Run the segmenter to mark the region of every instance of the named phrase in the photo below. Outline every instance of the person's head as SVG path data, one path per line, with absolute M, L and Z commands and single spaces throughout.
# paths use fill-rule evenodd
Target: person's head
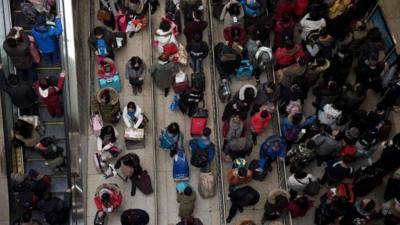
M 167 62 L 169 59 L 168 55 L 164 53 L 160 53 L 162 54 L 158 57 L 159 60 L 163 62 Z
M 238 176 L 241 177 L 246 177 L 248 172 L 247 168 L 245 167 L 239 167 L 238 170 Z
M 264 119 L 268 117 L 269 113 L 267 110 L 263 110 L 262 112 L 261 110 L 261 118 L 263 118 Z
M 310 19 L 316 21 L 321 19 L 321 15 L 318 7 L 315 7 L 311 6 L 309 10 Z
M 197 9 L 193 11 L 193 19 L 196 20 L 201 20 L 203 16 L 203 11 L 198 9 Z
M 286 11 L 285 10 L 282 14 L 281 19 L 283 23 L 287 23 L 290 22 L 291 18 L 291 16 L 290 12 Z
M 292 117 L 292 121 L 293 125 L 299 125 L 303 120 L 303 114 L 301 113 L 295 113 Z
M 43 200 L 46 201 L 50 201 L 52 198 L 52 193 L 51 192 L 47 192 L 47 191 L 43 193 Z
M 203 129 L 202 133 L 203 137 L 209 138 L 211 134 L 211 129 L 207 127 Z
M 130 102 L 127 104 L 127 108 L 128 112 L 135 112 L 136 110 L 136 104 L 134 102 Z
M 13 86 L 19 85 L 20 81 L 19 83 L 19 77 L 15 74 L 9 74 L 8 79 L 8 83 Z
M 171 28 L 171 27 L 170 23 L 164 20 L 162 21 L 161 22 L 159 26 L 159 29 L 163 31 L 164 32 L 168 32 Z
M 32 213 L 29 211 L 24 211 L 21 217 L 21 220 L 23 223 L 27 223 L 31 222 L 32 217 Z
M 311 203 L 307 197 L 306 196 L 302 196 L 298 198 L 293 202 L 298 206 L 299 206 L 300 209 L 305 210 L 309 208 L 310 207 L 310 203 Z
M 109 192 L 106 192 L 102 193 L 100 197 L 101 197 L 101 201 L 104 206 L 109 207 L 111 204 L 111 196 Z
M 245 101 L 252 101 L 256 96 L 254 89 L 249 87 L 250 88 L 246 88 L 244 92 L 244 95 Z
M 374 42 L 378 42 L 382 41 L 382 34 L 379 29 L 378 27 L 374 27 L 369 30 L 367 35 L 368 39 Z
M 233 16 L 238 16 L 240 13 L 241 6 L 238 4 L 231 4 L 228 9 L 228 13 Z
M 44 90 L 46 90 L 50 87 L 49 80 L 48 78 L 44 77 L 45 78 L 40 78 L 39 81 L 39 87 Z
M 102 94 L 101 97 L 101 101 L 106 104 L 110 103 L 111 99 L 111 94 L 109 90 L 105 90 Z
M 17 40 L 13 37 L 7 37 L 6 42 L 6 43 L 9 47 L 14 48 L 17 46 Z
M 190 186 L 188 186 L 184 189 L 184 193 L 187 197 L 188 196 L 192 195 L 193 190 L 192 189 Z
M 99 26 L 97 27 L 95 27 L 94 30 L 94 34 L 97 39 L 100 39 L 104 37 L 105 33 L 104 28 L 103 28 Z
M 347 165 L 348 165 L 353 162 L 353 157 L 349 156 L 350 155 L 345 155 L 342 160 L 343 163 Z
M 169 124 L 167 128 L 168 133 L 174 134 L 178 134 L 180 131 L 179 125 L 175 122 L 174 122 L 170 124 Z
M 236 123 L 240 123 L 241 121 L 240 116 L 238 115 L 233 115 L 231 119 L 232 119 L 232 122 Z
M 275 197 L 275 206 L 276 206 L 278 210 L 282 210 L 286 208 L 288 204 L 288 200 L 285 196 L 281 195 L 279 195 Z
M 130 60 L 130 64 L 132 68 L 137 70 L 141 67 L 142 63 L 142 59 L 141 58 L 137 56 L 133 56 Z
M 300 169 L 297 169 L 294 174 L 294 177 L 297 179 L 302 179 L 306 177 L 307 175 L 307 173 Z

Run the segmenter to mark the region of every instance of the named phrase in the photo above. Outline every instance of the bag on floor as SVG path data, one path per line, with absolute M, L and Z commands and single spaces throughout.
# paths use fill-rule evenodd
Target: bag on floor
M 209 173 L 200 173 L 198 187 L 199 194 L 204 198 L 210 198 L 214 196 L 216 192 L 215 189 L 215 178 L 212 172 L 207 172 Z
M 201 136 L 203 131 L 206 127 L 208 115 L 208 110 L 203 107 L 204 108 L 198 108 L 191 119 L 191 128 L 190 133 L 192 137 L 196 137 Z
M 253 65 L 251 65 L 249 60 L 241 60 L 240 66 L 236 71 L 236 79 L 239 80 L 248 80 L 252 78 L 253 73 L 254 69 Z
M 336 186 L 336 196 L 338 197 L 342 197 L 348 201 L 348 202 L 353 203 L 355 202 L 355 195 L 353 191 L 353 184 L 349 183 L 341 183 Z
M 119 15 L 117 20 L 118 24 L 118 30 L 121 32 L 125 32 L 127 31 L 128 21 L 127 16 L 122 14 L 120 15 Z
M 382 184 L 384 175 L 382 169 L 370 166 L 362 168 L 361 168 L 357 170 L 354 174 L 353 181 L 353 189 L 354 193 L 357 197 L 361 197 L 365 196 L 375 189 L 377 187 Z
M 185 153 L 183 149 L 178 149 L 176 154 L 173 159 L 173 178 L 175 182 L 184 181 L 188 181 L 189 179 L 189 166 Z
M 250 169 L 253 173 L 252 179 L 259 181 L 264 181 L 268 173 L 268 171 L 266 167 L 266 161 L 263 159 L 259 159 L 261 160 L 252 160 L 249 165 L 249 171 Z
M 108 78 L 99 78 L 99 85 L 100 89 L 102 89 L 108 87 L 112 88 L 118 92 L 121 92 L 122 88 L 119 74 L 117 71 L 112 77 Z
M 97 211 L 94 219 L 94 225 L 105 225 L 106 223 L 105 219 L 106 220 L 107 213 L 103 212 L 103 214 L 101 216 L 99 215 L 100 211 Z
M 187 76 L 184 72 L 180 70 L 175 76 L 173 83 L 173 88 L 175 92 L 175 93 L 180 94 L 184 92 L 184 91 L 188 89 L 189 85 L 188 77 Z
M 115 40 L 115 44 L 114 48 L 117 50 L 122 48 L 126 46 L 127 42 L 127 36 L 126 32 L 115 32 L 114 35 Z
M 200 73 L 193 73 L 191 76 L 191 87 L 193 87 L 197 90 L 204 92 L 205 90 L 205 76 L 203 72 L 198 72 Z
M 127 128 L 125 129 L 124 138 L 125 140 L 136 141 L 140 141 L 144 139 L 144 129 L 142 128 L 135 129 L 133 128 Z
M 137 183 L 137 187 L 143 194 L 148 195 L 152 193 L 153 193 L 153 189 L 150 176 L 146 170 L 145 169 L 139 177 Z
M 97 112 L 91 120 L 90 120 L 92 127 L 93 134 L 97 137 L 100 136 L 100 133 L 103 126 L 103 121 L 101 115 L 98 113 Z
M 179 95 L 174 95 L 173 99 L 169 106 L 169 108 L 171 111 L 175 111 L 179 109 L 180 107 L 181 102 L 180 97 Z

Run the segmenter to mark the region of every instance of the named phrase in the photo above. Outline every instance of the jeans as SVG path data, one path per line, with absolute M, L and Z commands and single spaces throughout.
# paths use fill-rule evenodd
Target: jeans
M 17 69 L 17 75 L 21 77 L 23 81 L 31 83 L 36 82 L 38 80 L 38 76 L 37 71 L 33 68 L 29 69 Z
M 198 73 L 203 71 L 202 62 L 202 60 L 200 59 L 190 58 L 190 66 L 192 69 L 194 73 Z
M 42 60 L 43 64 L 52 65 L 60 64 L 61 59 L 60 58 L 60 54 L 59 50 L 56 50 L 56 51 L 48 53 L 42 53 Z

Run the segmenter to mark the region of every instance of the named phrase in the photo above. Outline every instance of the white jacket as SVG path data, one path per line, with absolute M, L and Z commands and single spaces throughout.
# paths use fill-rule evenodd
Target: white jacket
M 323 111 L 318 114 L 318 119 L 320 120 L 321 124 L 329 125 L 329 126 L 335 123 L 337 119 L 342 113 L 340 110 L 335 109 L 332 105 L 333 104 L 327 104 L 323 107 Z
M 252 88 L 254 91 L 255 96 L 257 96 L 257 89 L 254 85 L 250 84 L 246 84 L 242 86 L 239 91 L 239 98 L 241 101 L 245 100 L 245 98 L 244 93 L 247 88 Z
M 314 181 L 316 180 L 314 176 L 311 174 L 307 174 L 307 176 L 301 179 L 296 179 L 293 173 L 288 179 L 287 183 L 289 188 L 289 189 L 293 190 L 297 192 L 302 192 L 303 190 L 307 185 L 310 181 Z
M 157 44 L 157 48 L 160 54 L 163 53 L 163 46 L 168 43 L 173 43 L 177 45 L 178 45 L 178 42 L 175 36 L 172 31 L 172 27 L 169 31 L 165 32 L 160 29 L 158 29 L 156 30 L 154 40 Z
M 123 112 L 122 116 L 125 124 L 127 128 L 131 128 L 132 127 L 136 129 L 142 124 L 143 120 L 142 109 L 137 105 L 136 104 L 135 118 L 136 116 L 137 120 L 135 124 L 134 121 L 132 121 L 128 115 L 127 107 L 126 105 L 124 109 L 123 108 Z
M 319 30 L 324 27 L 326 27 L 326 22 L 324 18 L 320 18 L 322 19 L 316 21 L 308 19 L 310 18 L 310 14 L 308 13 L 301 19 L 300 23 L 302 31 L 301 36 L 304 41 L 306 41 L 307 37 L 310 32 L 311 31 L 315 30 Z

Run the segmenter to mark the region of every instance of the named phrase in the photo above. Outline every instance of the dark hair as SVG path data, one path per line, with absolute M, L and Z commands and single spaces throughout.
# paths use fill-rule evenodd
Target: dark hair
M 27 223 L 31 221 L 32 217 L 32 213 L 29 211 L 24 211 L 21 217 L 21 221 L 25 223 Z
M 19 77 L 15 74 L 9 74 L 8 79 L 9 84 L 12 85 L 18 85 L 19 83 Z
M 374 27 L 369 30 L 367 35 L 368 39 L 369 39 L 374 42 L 378 42 L 382 41 L 382 34 L 379 29 L 380 28 Z
M 301 169 L 299 168 L 297 169 L 296 169 L 294 173 L 294 177 L 297 179 L 302 179 L 306 177 L 307 175 L 308 174 Z
M 131 67 L 132 67 L 133 69 L 135 64 L 139 64 L 140 67 L 142 64 L 142 60 L 141 58 L 137 56 L 133 56 L 130 60 Z
M 239 167 L 238 170 L 238 174 L 240 177 L 244 177 L 247 176 L 248 171 L 246 167 Z
M 13 48 L 17 46 L 17 41 L 16 39 L 12 37 L 8 37 L 6 40 L 6 43 L 8 46 Z
M 280 211 L 282 211 L 286 208 L 288 204 L 288 200 L 285 196 L 281 195 L 279 195 L 275 197 L 275 204 L 276 208 Z
M 211 134 L 211 129 L 207 127 L 203 129 L 202 134 L 204 137 L 209 137 Z
M 193 15 L 195 19 L 200 19 L 198 20 L 202 19 L 203 15 L 203 11 L 201 10 L 197 10 L 199 9 L 193 11 Z
M 179 134 L 180 130 L 179 125 L 175 122 L 172 123 L 167 126 L 167 129 L 168 133 L 175 134 Z
M 106 192 L 102 194 L 101 197 L 101 201 L 102 203 L 107 205 L 111 204 L 111 197 L 110 193 Z
M 132 110 L 136 111 L 136 104 L 133 102 L 128 102 L 127 107 L 129 109 L 134 109 Z
M 297 113 L 293 115 L 292 118 L 292 122 L 294 125 L 298 125 L 302 122 L 303 118 L 303 114 L 301 113 Z
M 162 20 L 159 26 L 159 30 L 160 29 L 165 32 L 170 30 L 171 28 L 171 26 L 169 22 L 163 20 L 163 22 Z
M 187 186 L 184 190 L 184 194 L 188 196 L 190 196 L 192 193 L 193 192 L 191 187 Z
M 343 163 L 347 164 L 346 165 L 351 163 L 352 161 L 353 163 L 353 157 L 349 156 L 350 155 L 345 155 L 342 159 Z
M 158 57 L 159 60 L 164 61 L 168 61 L 169 59 L 168 55 L 164 53 L 160 53 L 162 54 Z
M 40 79 L 39 80 L 39 84 L 40 88 L 45 90 L 49 88 L 50 87 L 49 80 L 48 78 L 42 78 Z
M 104 35 L 105 34 L 104 29 L 103 27 L 97 26 L 99 27 L 95 27 L 94 30 L 94 35 L 99 36 L 100 35 Z
M 310 203 L 309 199 L 305 196 L 302 196 L 294 200 L 294 203 L 298 206 L 299 206 L 300 209 L 305 210 L 309 208 L 310 207 Z
M 228 9 L 229 10 L 227 10 L 229 14 L 236 16 L 238 16 L 240 13 L 240 8 L 241 6 L 237 4 L 231 4 Z
M 111 95 L 109 90 L 105 90 L 102 94 L 101 97 L 101 99 L 104 99 L 104 101 L 107 105 L 111 100 Z
M 253 100 L 256 96 L 254 89 L 249 87 L 250 88 L 246 88 L 244 92 L 244 96 L 245 100 Z
M 263 118 L 267 118 L 269 114 L 270 113 L 266 110 L 262 110 L 264 111 L 261 111 L 261 117 Z
M 115 143 L 116 139 L 115 131 L 113 127 L 114 126 L 109 125 L 105 125 L 107 126 L 104 126 L 101 130 L 99 137 L 103 140 L 106 135 L 111 135 L 111 137 L 110 141 L 113 143 Z
M 32 135 L 32 131 L 34 128 L 35 127 L 31 124 L 27 122 L 20 119 L 18 119 L 14 124 L 13 130 L 15 131 L 13 132 L 18 132 L 18 134 L 25 138 L 30 138 Z

